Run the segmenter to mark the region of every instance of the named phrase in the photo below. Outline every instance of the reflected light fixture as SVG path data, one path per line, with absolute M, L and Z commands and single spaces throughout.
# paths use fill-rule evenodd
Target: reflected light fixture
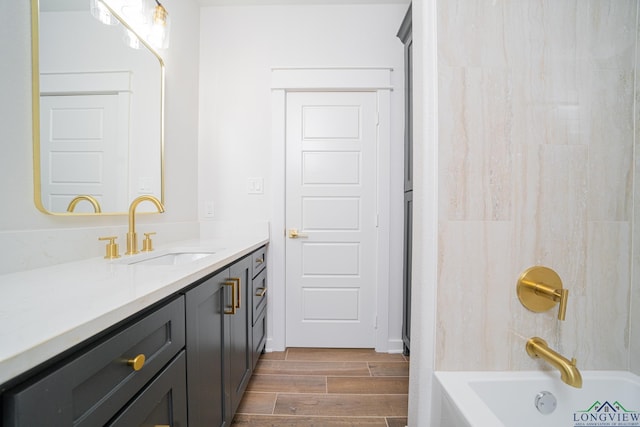
M 151 26 L 148 39 L 151 45 L 158 48 L 165 49 L 168 47 L 169 41 L 169 37 L 170 21 L 168 13 L 166 9 L 158 0 L 155 0 L 156 5 L 153 12 Z
M 90 0 L 90 10 L 92 15 L 98 20 L 104 24 L 109 25 L 116 25 L 120 22 L 117 19 L 110 11 L 101 0 Z
M 141 43 L 138 37 L 144 40 L 150 46 L 155 49 L 167 49 L 169 44 L 170 19 L 166 8 L 157 0 L 91 0 L 91 11 L 94 17 L 106 24 L 112 25 L 118 23 L 115 15 L 124 21 L 124 40 L 127 45 L 135 49 L 140 48 Z

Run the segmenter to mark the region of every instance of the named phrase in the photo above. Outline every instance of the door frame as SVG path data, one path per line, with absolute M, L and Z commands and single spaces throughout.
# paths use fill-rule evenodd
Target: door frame
M 376 92 L 378 107 L 376 202 L 378 217 L 376 256 L 376 286 L 375 297 L 376 305 L 375 350 L 379 352 L 402 352 L 402 340 L 389 340 L 389 326 L 390 228 L 390 190 L 391 166 L 389 161 L 391 153 L 391 73 L 392 67 L 346 67 L 318 68 L 274 67 L 271 71 L 271 99 L 272 121 L 271 140 L 272 146 L 271 177 L 274 184 L 271 208 L 269 278 L 271 292 L 268 306 L 270 331 L 266 346 L 269 351 L 281 351 L 285 349 L 286 278 L 285 227 L 286 214 L 285 203 L 286 129 L 285 125 L 287 93 L 297 91 L 313 91 Z

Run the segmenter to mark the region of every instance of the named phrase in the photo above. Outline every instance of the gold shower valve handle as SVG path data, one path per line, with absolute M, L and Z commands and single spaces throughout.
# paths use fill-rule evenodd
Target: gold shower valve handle
M 528 310 L 535 312 L 542 312 L 550 310 L 559 302 L 558 320 L 565 320 L 569 290 L 563 288 L 561 279 L 556 272 L 549 268 L 540 266 L 534 266 L 524 271 L 518 280 L 517 285 L 517 294 L 520 301 Z

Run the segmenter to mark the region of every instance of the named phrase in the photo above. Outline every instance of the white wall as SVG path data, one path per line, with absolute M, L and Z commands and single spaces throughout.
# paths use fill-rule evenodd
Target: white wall
M 31 97 L 31 49 L 30 6 L 28 1 L 11 2 L 3 1 L 0 5 L 0 50 L 3 59 L 0 63 L 0 144 L 2 151 L 0 158 L 0 199 L 2 207 L 0 216 L 0 273 L 15 271 L 104 254 L 103 243 L 97 240 L 98 236 L 118 233 L 122 244 L 126 230 L 126 216 L 86 217 L 62 217 L 45 215 L 36 209 L 33 200 Z M 166 65 L 166 120 L 165 124 L 166 184 L 166 213 L 139 219 L 140 226 L 151 223 L 158 232 L 157 244 L 184 237 L 185 233 L 194 235 L 198 234 L 197 219 L 197 171 L 198 91 L 199 41 L 199 8 L 194 0 L 166 0 L 164 3 L 172 17 L 171 47 L 164 54 Z
M 271 68 L 279 66 L 314 67 L 359 66 L 390 66 L 394 68 L 393 81 L 391 129 L 394 148 L 390 160 L 393 170 L 393 178 L 389 185 L 393 188 L 391 220 L 395 227 L 390 248 L 392 254 L 389 334 L 399 340 L 401 324 L 402 187 L 403 95 L 403 51 L 401 42 L 395 35 L 408 6 L 397 5 L 372 5 L 207 7 L 202 9 L 201 18 L 200 130 L 199 183 L 200 216 L 204 221 L 206 204 L 213 203 L 214 212 L 213 219 L 221 221 L 253 221 L 270 220 L 274 192 L 283 191 L 281 182 L 272 182 L 270 160 L 272 156 L 271 135 Z M 284 326 L 280 319 L 271 318 L 269 323 L 273 328 L 270 332 L 276 349 L 283 344 Z M 264 178 L 265 195 L 249 195 L 246 191 L 246 182 L 251 176 Z M 282 302 L 270 300 L 270 307 L 277 313 L 285 308 Z M 283 279 L 276 277 L 271 286 L 281 286 Z

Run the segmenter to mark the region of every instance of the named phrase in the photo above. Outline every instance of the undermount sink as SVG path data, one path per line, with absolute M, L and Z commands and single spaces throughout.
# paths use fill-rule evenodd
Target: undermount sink
M 131 264 L 160 265 L 178 265 L 191 262 L 213 255 L 215 252 L 181 252 L 179 253 L 169 253 L 129 263 Z
M 151 265 L 160 266 L 181 265 L 197 261 L 215 254 L 218 250 L 198 249 L 177 249 L 166 251 L 168 250 L 135 255 L 131 257 L 124 257 L 117 260 L 113 263 L 119 264 L 132 265 Z

